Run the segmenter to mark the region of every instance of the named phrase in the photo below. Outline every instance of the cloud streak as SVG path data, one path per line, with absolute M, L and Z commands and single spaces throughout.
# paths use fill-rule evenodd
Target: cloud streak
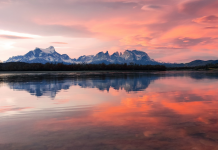
M 28 37 L 24 37 L 11 35 L 0 35 L 0 38 L 7 39 L 15 40 L 18 39 L 32 39 L 34 38 Z
M 61 42 L 50 42 L 53 44 L 67 44 L 69 43 Z

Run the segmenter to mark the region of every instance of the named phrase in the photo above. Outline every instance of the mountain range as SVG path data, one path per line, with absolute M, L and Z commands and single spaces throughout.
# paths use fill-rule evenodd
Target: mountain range
M 36 63 L 43 63 L 41 64 L 50 63 L 61 63 L 70 64 L 74 63 L 76 64 L 80 63 L 95 64 L 103 63 L 108 64 L 113 63 L 118 64 L 127 63 L 146 64 L 150 64 L 154 65 L 159 63 L 150 58 L 145 52 L 141 51 L 133 50 L 134 51 L 127 50 L 123 53 L 120 53 L 116 52 L 111 55 L 109 55 L 108 50 L 106 53 L 102 52 L 97 53 L 99 54 L 93 55 L 84 55 L 79 57 L 78 59 L 74 59 L 70 58 L 67 54 L 62 54 L 62 55 L 56 52 L 54 47 L 50 46 L 49 48 L 43 49 L 39 48 L 35 48 L 35 50 L 30 51 L 26 54 L 22 56 L 15 56 L 10 58 L 5 62 L 15 62 Z
M 214 64 L 218 63 L 218 60 L 210 60 L 206 61 L 200 60 L 195 60 L 191 62 L 187 63 L 162 63 L 154 60 L 149 57 L 148 54 L 142 51 L 134 50 L 127 50 L 123 53 L 116 52 L 111 55 L 107 51 L 106 53 L 102 52 L 100 52 L 95 55 L 83 55 L 76 59 L 76 58 L 72 59 L 66 54 L 62 54 L 62 55 L 55 51 L 55 47 L 51 46 L 50 47 L 45 49 L 39 48 L 34 48 L 36 49 L 30 51 L 24 55 L 22 57 L 21 55 L 12 57 L 8 59 L 5 63 L 11 62 L 15 62 L 36 63 L 43 63 L 41 64 L 50 63 L 54 63 L 75 64 L 83 63 L 90 64 L 98 64 L 102 63 L 109 64 L 113 63 L 114 64 L 121 64 L 125 63 L 129 64 L 130 63 L 146 65 L 164 65 L 168 67 L 186 67 L 203 66 L 209 64 Z

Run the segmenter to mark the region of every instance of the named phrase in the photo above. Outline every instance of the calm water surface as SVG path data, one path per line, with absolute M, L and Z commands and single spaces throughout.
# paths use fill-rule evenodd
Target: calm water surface
M 218 150 L 218 72 L 162 72 L 149 74 L 141 73 L 96 73 L 95 75 L 65 74 L 0 74 L 0 150 L 96 150 L 100 149 L 117 150 L 133 150 L 131 149 L 144 150 Z

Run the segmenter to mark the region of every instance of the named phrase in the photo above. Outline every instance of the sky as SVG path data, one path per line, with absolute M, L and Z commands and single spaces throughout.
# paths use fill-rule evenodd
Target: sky
M 26 54 L 28 51 L 33 50 L 37 47 L 46 48 L 50 46 L 54 46 L 57 52 L 61 54 L 67 54 L 72 58 L 77 58 L 82 55 L 94 55 L 101 51 L 106 52 L 107 50 L 111 54 L 117 51 L 120 52 L 137 49 L 146 52 L 153 59 L 163 62 L 188 62 L 197 59 L 207 60 L 218 59 L 218 0 L 0 0 L 0 60 L 4 61 L 13 56 Z

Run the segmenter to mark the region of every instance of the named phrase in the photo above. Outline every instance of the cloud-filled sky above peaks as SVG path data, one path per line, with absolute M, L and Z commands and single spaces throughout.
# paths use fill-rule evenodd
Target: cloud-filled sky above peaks
M 82 55 L 93 55 L 101 51 L 109 51 L 110 54 L 117 51 L 122 52 L 127 49 L 131 50 L 135 49 L 147 52 L 151 58 L 159 61 L 170 62 L 187 62 L 196 59 L 201 59 L 205 60 L 212 59 L 218 59 L 218 0 L 0 0 L 0 60 L 4 61 L 12 56 L 19 55 L 23 55 L 36 47 L 45 48 L 53 45 L 59 54 L 67 54 L 72 58 L 76 58 Z

